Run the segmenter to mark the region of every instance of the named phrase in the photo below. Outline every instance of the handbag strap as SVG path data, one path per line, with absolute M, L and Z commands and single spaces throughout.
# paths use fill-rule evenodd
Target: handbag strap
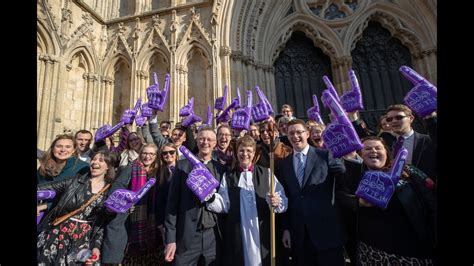
M 79 208 L 73 211 L 55 219 L 53 223 L 53 226 L 55 226 L 70 218 L 71 217 L 80 212 L 83 210 L 94 201 L 105 191 L 109 188 L 111 184 L 109 183 L 108 183 L 96 194 L 89 199 L 88 201 Z

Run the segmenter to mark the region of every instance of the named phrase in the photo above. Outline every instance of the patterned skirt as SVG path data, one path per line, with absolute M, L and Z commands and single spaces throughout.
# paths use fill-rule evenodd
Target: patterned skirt
M 366 244 L 363 242 L 359 242 L 357 249 L 357 265 L 389 265 L 393 266 L 397 265 L 418 265 L 422 266 L 427 265 L 434 265 L 433 260 L 431 259 L 425 259 L 412 257 L 402 256 L 394 254 L 391 254 L 371 246 Z
M 154 215 L 147 214 L 147 205 L 143 204 L 134 206 L 131 214 L 130 214 L 128 223 L 129 233 L 128 243 L 123 263 L 125 265 L 163 265 L 164 262 L 163 247 L 162 241 L 154 219 Z
M 38 250 L 38 261 L 39 265 L 77 265 L 82 265 L 82 263 L 76 262 L 76 254 L 82 249 L 91 249 L 89 246 L 90 241 L 91 225 L 87 222 L 70 218 L 67 220 L 49 230 L 42 231 L 38 236 L 37 248 Z

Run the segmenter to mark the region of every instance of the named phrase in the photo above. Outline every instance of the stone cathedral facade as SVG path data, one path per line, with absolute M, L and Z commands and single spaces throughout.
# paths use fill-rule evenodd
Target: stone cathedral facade
M 398 93 L 391 86 L 398 83 L 390 74 L 400 64 L 408 64 L 435 84 L 437 74 L 436 57 L 437 43 L 437 0 L 157 0 L 37 0 L 37 146 L 45 150 L 57 134 L 84 129 L 94 131 L 105 123 L 114 124 L 118 122 L 123 111 L 132 107 L 138 98 L 146 99 L 146 88 L 153 83 L 153 72 L 157 73 L 160 86 L 163 86 L 166 72 L 171 74 L 169 98 L 164 112 L 160 113 L 159 118 L 179 122 L 178 111 L 191 97 L 195 97 L 195 112 L 204 118 L 209 103 L 212 107 L 215 97 L 222 96 L 224 86 L 229 85 L 228 104 L 235 95 L 238 86 L 242 94 L 258 85 L 268 97 L 276 111 L 285 100 L 297 107 L 297 113 L 304 116 L 304 111 L 310 104 L 311 95 L 324 89 L 311 84 L 320 84 L 320 78 L 315 79 L 314 75 L 329 74 L 340 94 L 349 88 L 347 72 L 350 67 L 368 75 L 361 76 L 363 88 L 370 88 L 365 99 L 372 110 L 381 109 L 375 103 L 382 101 L 390 102 Z M 319 62 L 297 53 L 305 49 L 313 49 L 316 57 L 327 58 Z M 299 37 L 307 41 L 309 47 L 299 49 Z M 389 52 L 374 54 L 377 49 L 372 47 L 387 47 Z M 380 76 L 380 85 L 375 86 L 375 75 Z M 287 85 L 293 80 L 301 81 L 300 85 Z M 310 68 L 304 64 L 314 64 Z

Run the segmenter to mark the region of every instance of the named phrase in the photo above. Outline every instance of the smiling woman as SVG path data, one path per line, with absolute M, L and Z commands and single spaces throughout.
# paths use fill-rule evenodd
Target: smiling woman
M 37 246 L 37 257 L 39 265 L 71 265 L 81 261 L 90 263 L 100 260 L 100 252 L 104 231 L 104 226 L 107 222 L 108 217 L 103 206 L 106 198 L 108 189 L 115 178 L 114 161 L 108 151 L 99 151 L 92 159 L 90 168 L 91 172 L 80 176 L 44 184 L 38 186 L 38 190 L 54 190 L 59 197 L 58 203 L 44 218 L 38 228 L 39 232 Z M 88 254 L 85 258 L 81 257 L 82 252 Z
M 358 221 L 351 230 L 356 234 L 350 237 L 357 240 L 357 256 L 356 261 L 362 265 L 385 265 L 392 264 L 403 265 L 407 264 L 428 265 L 433 265 L 434 251 L 436 244 L 436 222 L 437 212 L 435 192 L 432 181 L 421 171 L 412 165 L 405 165 L 400 180 L 396 182 L 394 194 L 389 200 L 387 208 L 382 209 L 357 196 L 351 192 L 347 202 L 354 202 L 348 208 L 352 207 L 354 219 Z M 350 184 L 359 184 L 366 171 L 382 171 L 390 173 L 392 162 L 389 155 L 389 150 L 381 137 L 370 136 L 362 139 L 364 147 L 360 152 L 364 167 L 348 167 L 344 179 L 347 192 L 356 190 Z
M 73 156 L 76 147 L 72 136 L 65 134 L 57 136 L 54 140 L 45 155 L 40 159 L 40 166 L 37 172 L 37 180 L 38 184 L 60 180 L 80 174 L 82 174 L 88 171 L 88 164 Z
M 270 265 L 270 217 L 270 207 L 274 207 L 275 212 L 280 213 L 286 211 L 288 201 L 282 186 L 275 177 L 270 177 L 269 169 L 252 163 L 255 154 L 256 146 L 255 140 L 247 135 L 237 141 L 237 160 L 233 169 L 224 176 L 218 191 L 215 195 L 215 199 L 207 205 L 208 210 L 220 213 L 227 213 L 224 226 L 223 237 L 224 242 L 223 255 L 223 265 Z M 270 178 L 275 178 L 275 194 L 269 195 Z

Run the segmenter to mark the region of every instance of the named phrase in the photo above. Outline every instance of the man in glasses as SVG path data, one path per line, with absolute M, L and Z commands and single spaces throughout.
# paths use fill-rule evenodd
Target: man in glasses
M 196 265 L 202 256 L 203 265 L 221 265 L 220 260 L 221 232 L 220 223 L 220 217 L 215 213 L 208 211 L 205 202 L 200 202 L 186 184 L 186 180 L 193 167 L 191 162 L 186 159 L 178 161 L 171 180 L 166 208 L 165 221 L 166 236 L 165 259 L 168 263 L 174 260 L 174 265 Z M 219 182 L 227 168 L 212 158 L 212 154 L 217 142 L 216 134 L 213 129 L 209 127 L 199 129 L 196 140 L 198 148 L 198 152 L 197 157 Z
M 387 144 L 393 159 L 396 155 L 396 152 L 402 147 L 406 148 L 408 152 L 406 163 L 414 166 L 420 169 L 432 179 L 437 179 L 436 158 L 436 143 L 430 136 L 432 132 L 436 132 L 435 128 L 430 130 L 430 135 L 422 134 L 413 130 L 412 124 L 415 118 L 413 112 L 408 106 L 401 104 L 389 105 L 386 110 L 385 121 L 388 123 L 393 134 L 383 134 L 381 136 Z M 357 112 L 349 115 L 356 130 L 360 138 L 377 134 L 366 127 L 364 122 L 359 118 Z M 430 116 L 422 118 L 427 125 L 432 125 L 431 119 L 434 119 Z
M 283 243 L 286 248 L 291 248 L 293 252 L 293 258 L 297 266 L 310 265 L 344 265 L 343 246 L 346 237 L 338 208 L 335 202 L 335 176 L 345 173 L 345 168 L 341 160 L 332 157 L 328 150 L 316 149 L 308 144 L 309 133 L 304 121 L 297 119 L 288 122 L 288 136 L 294 152 L 276 165 L 276 173 L 283 186 L 290 203 L 287 212 L 283 214 L 286 221 L 283 226 Z
M 425 173 L 431 178 L 436 179 L 437 175 L 436 164 L 436 143 L 434 143 L 429 135 L 419 133 L 413 130 L 412 125 L 415 117 L 414 116 L 411 109 L 407 106 L 402 104 L 396 104 L 388 107 L 386 111 L 386 120 L 389 124 L 392 131 L 396 134 L 397 142 L 402 143 L 396 148 L 396 142 L 392 147 L 392 154 L 393 158 L 398 150 L 398 147 L 403 147 L 407 149 L 408 153 L 406 163 L 414 165 Z

